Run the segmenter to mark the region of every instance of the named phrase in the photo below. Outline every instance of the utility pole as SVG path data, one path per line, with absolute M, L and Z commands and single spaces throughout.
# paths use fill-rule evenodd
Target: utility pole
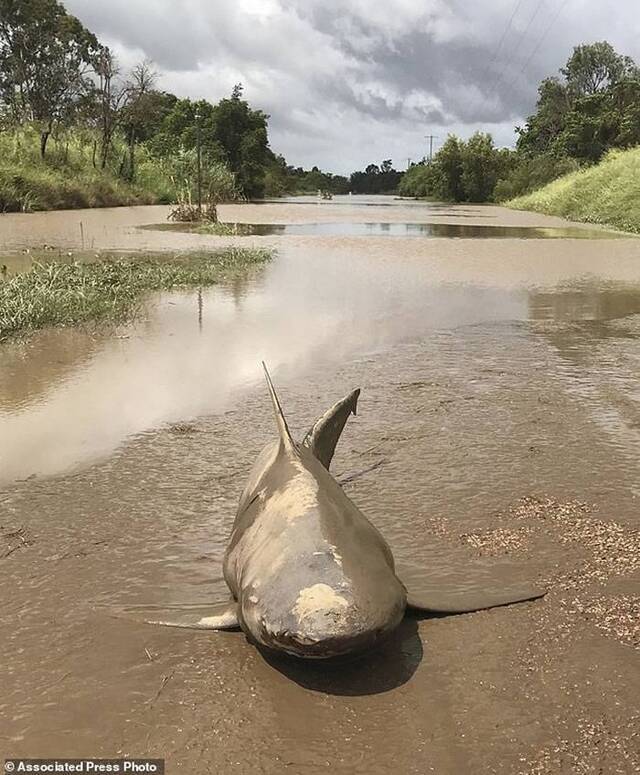
M 429 140 L 429 162 L 431 165 L 432 159 L 433 161 L 433 141 L 438 137 L 434 135 L 426 135 L 425 138 Z
M 202 218 L 202 186 L 201 163 L 201 128 L 200 119 L 201 117 L 199 109 L 196 109 L 195 116 L 196 121 L 197 145 L 197 190 L 198 212 L 198 217 L 200 221 Z

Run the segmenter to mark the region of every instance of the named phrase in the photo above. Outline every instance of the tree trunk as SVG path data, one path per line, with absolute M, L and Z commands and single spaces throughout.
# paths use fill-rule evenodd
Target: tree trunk
M 51 129 L 49 128 L 41 132 L 40 147 L 41 158 L 44 159 L 46 154 L 46 149 L 48 140 L 51 133 Z
M 134 154 L 135 148 L 135 140 L 133 136 L 131 136 L 129 146 L 129 178 L 130 182 L 134 182 L 135 178 L 135 158 Z
M 108 154 L 110 143 L 110 139 L 106 137 L 103 141 L 101 152 L 101 168 L 103 171 L 106 167 L 108 159 Z

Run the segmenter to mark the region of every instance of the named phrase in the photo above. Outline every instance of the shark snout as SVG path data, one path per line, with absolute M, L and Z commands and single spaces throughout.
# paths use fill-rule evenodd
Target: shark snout
M 398 624 L 403 612 L 400 608 L 385 612 L 382 607 L 377 608 L 374 614 L 358 605 L 349 593 L 339 588 L 335 589 L 327 584 L 319 583 L 300 590 L 293 604 L 276 616 L 263 613 L 246 617 L 256 641 L 270 649 L 305 658 L 327 658 L 365 651 L 377 643 Z
M 377 629 L 365 630 L 352 630 L 339 633 L 329 629 L 322 633 L 310 634 L 306 632 L 285 630 L 273 634 L 268 645 L 272 649 L 283 652 L 296 657 L 310 659 L 326 659 L 334 657 L 360 653 L 366 651 L 380 641 L 386 633 L 383 629 Z

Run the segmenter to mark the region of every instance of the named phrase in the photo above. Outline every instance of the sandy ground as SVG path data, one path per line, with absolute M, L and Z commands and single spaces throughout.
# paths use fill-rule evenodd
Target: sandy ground
M 199 315 L 192 294 L 160 297 L 138 325 L 116 332 L 47 332 L 3 347 L 0 357 L 0 567 L 1 637 L 0 751 L 9 756 L 163 756 L 170 772 L 498 773 L 634 773 L 640 771 L 638 648 L 640 644 L 640 485 L 640 257 L 634 241 L 444 241 L 368 240 L 301 244 L 296 238 L 265 273 L 210 292 Z M 347 427 L 334 466 L 336 473 L 357 473 L 347 491 L 387 538 L 409 586 L 475 588 L 534 579 L 550 588 L 545 600 L 469 615 L 440 618 L 407 618 L 384 650 L 340 667 L 268 660 L 236 633 L 202 633 L 150 627 L 125 610 L 134 605 L 204 605 L 225 595 L 220 563 L 245 473 L 275 429 L 255 361 L 267 354 L 292 426 L 300 434 L 327 405 L 356 385 L 363 389 L 359 415 Z M 481 208 L 503 219 L 539 217 Z

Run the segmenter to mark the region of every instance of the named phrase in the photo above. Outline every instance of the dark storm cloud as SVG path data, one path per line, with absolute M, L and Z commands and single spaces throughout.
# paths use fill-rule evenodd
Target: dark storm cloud
M 160 86 L 185 96 L 220 99 L 240 80 L 251 103 L 270 114 L 272 146 L 296 164 L 319 164 L 342 172 L 391 156 L 400 167 L 407 157 L 419 158 L 425 151 L 425 134 L 436 134 L 441 142 L 449 131 L 465 135 L 482 128 L 492 132 L 500 145 L 513 143 L 513 130 L 534 108 L 538 81 L 556 72 L 577 43 L 608 38 L 618 50 L 640 60 L 639 31 L 635 0 L 618 0 L 615 14 L 596 0 L 487 0 L 481 3 L 458 0 L 186 0 L 109 0 L 66 0 L 67 7 L 117 51 L 125 66 L 143 57 L 153 60 L 162 77 Z

